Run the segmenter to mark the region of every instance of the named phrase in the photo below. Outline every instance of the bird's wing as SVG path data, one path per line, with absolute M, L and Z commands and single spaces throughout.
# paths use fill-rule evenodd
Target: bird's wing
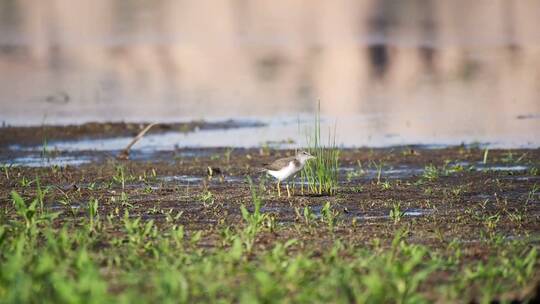
M 288 158 L 284 158 L 278 159 L 273 162 L 269 164 L 265 164 L 265 166 L 264 166 L 266 169 L 276 171 L 281 169 L 284 167 L 288 166 L 290 162 L 295 160 L 295 157 L 286 157 Z

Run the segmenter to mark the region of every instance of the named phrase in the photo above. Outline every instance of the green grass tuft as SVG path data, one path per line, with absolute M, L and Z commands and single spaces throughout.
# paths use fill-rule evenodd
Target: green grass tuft
M 333 134 L 329 131 L 328 144 L 324 146 L 321 136 L 320 111 L 320 104 L 315 118 L 313 135 L 308 136 L 308 152 L 316 157 L 307 163 L 301 175 L 302 181 L 307 184 L 307 188 L 309 192 L 319 194 L 336 195 L 338 184 L 338 173 L 340 152 L 336 144 L 335 137 L 336 133 L 334 128 Z

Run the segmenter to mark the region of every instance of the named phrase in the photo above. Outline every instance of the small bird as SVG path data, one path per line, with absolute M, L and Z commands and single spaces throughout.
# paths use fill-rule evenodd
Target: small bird
M 265 164 L 265 168 L 266 172 L 272 176 L 277 179 L 278 196 L 281 196 L 280 189 L 280 183 L 290 177 L 297 173 L 303 169 L 307 161 L 316 158 L 305 151 L 300 151 L 293 157 L 281 158 L 276 160 L 270 164 Z M 287 191 L 289 197 L 290 195 L 288 185 L 287 186 Z

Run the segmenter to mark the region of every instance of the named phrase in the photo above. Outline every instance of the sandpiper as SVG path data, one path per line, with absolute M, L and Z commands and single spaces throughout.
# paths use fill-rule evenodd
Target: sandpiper
M 270 164 L 265 164 L 265 168 L 266 172 L 272 176 L 277 179 L 278 196 L 280 196 L 280 183 L 303 169 L 306 163 L 310 159 L 316 158 L 309 153 L 304 151 L 300 151 L 293 157 L 281 158 L 276 160 Z M 287 191 L 289 197 L 290 195 L 288 185 L 287 186 Z

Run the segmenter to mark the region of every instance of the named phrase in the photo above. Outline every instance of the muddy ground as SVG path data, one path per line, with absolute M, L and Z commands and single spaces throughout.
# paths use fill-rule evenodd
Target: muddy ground
M 374 238 L 384 238 L 392 234 L 396 225 L 389 217 L 390 210 L 398 203 L 405 214 L 399 224 L 407 226 L 411 238 L 418 242 L 435 244 L 456 238 L 473 245 L 480 240 L 482 233 L 498 233 L 507 238 L 540 237 L 540 218 L 538 162 L 540 158 L 540 150 L 490 151 L 487 164 L 483 164 L 483 150 L 455 148 L 433 150 L 417 150 L 409 148 L 390 149 L 365 149 L 343 150 L 341 154 L 340 184 L 336 195 L 330 196 L 310 193 L 305 185 L 302 194 L 302 186 L 298 178 L 291 185 L 291 197 L 287 197 L 286 188 L 282 185 L 282 196 L 278 197 L 274 182 L 260 171 L 262 164 L 276 158 L 292 155 L 293 151 L 271 151 L 267 154 L 258 149 L 235 149 L 227 156 L 227 149 L 206 149 L 206 155 L 191 157 L 175 157 L 175 152 L 163 152 L 155 156 L 158 161 L 120 161 L 110 158 L 106 162 L 72 167 L 34 168 L 14 167 L 0 178 L 0 196 L 3 204 L 8 204 L 12 189 L 32 197 L 34 188 L 21 185 L 21 177 L 31 180 L 38 176 L 43 187 L 51 187 L 47 206 L 54 209 L 65 209 L 71 212 L 73 206 L 83 208 L 91 196 L 102 202 L 100 212 L 107 214 L 116 209 L 122 192 L 129 197 L 130 214 L 159 221 L 166 216 L 155 210 L 171 210 L 183 212 L 179 222 L 187 227 L 205 230 L 211 243 L 212 230 L 220 225 L 233 225 L 241 221 L 240 204 L 251 205 L 251 193 L 246 178 L 251 177 L 256 186 L 263 180 L 264 212 L 271 213 L 280 225 L 291 225 L 300 220 L 297 210 L 308 206 L 317 214 L 326 202 L 330 202 L 344 224 L 334 232 L 362 242 L 368 242 Z M 290 238 L 293 230 L 281 233 L 264 235 L 263 239 Z M 425 166 L 434 165 L 438 170 L 431 176 L 424 174 Z M 69 206 L 64 206 L 59 202 L 66 194 L 73 200 Z M 326 235 L 294 235 L 322 241 Z M 489 216 L 495 216 L 496 223 L 488 228 L 486 222 Z M 124 186 L 119 181 L 119 170 L 124 171 Z M 203 195 L 210 192 L 213 197 L 204 203 Z M 70 213 L 63 213 L 68 220 Z
M 462 246 L 464 260 L 487 260 L 493 247 L 486 240 L 504 243 L 519 239 L 537 246 L 540 242 L 540 149 L 514 150 L 488 150 L 461 146 L 438 149 L 425 149 L 421 147 L 402 147 L 378 149 L 342 149 L 340 156 L 339 184 L 336 195 L 313 194 L 297 177 L 291 184 L 292 193 L 289 198 L 283 185 L 281 198 L 277 194 L 274 182 L 261 171 L 262 164 L 277 158 L 292 155 L 294 151 L 259 149 L 182 149 L 175 151 L 156 152 L 133 160 L 118 160 L 114 158 L 115 152 L 79 152 L 71 156 L 93 154 L 98 161 L 78 166 L 30 168 L 21 166 L 5 166 L 0 177 L 0 206 L 11 209 L 11 191 L 16 191 L 29 198 L 36 196 L 36 179 L 47 192 L 44 205 L 51 210 L 63 212 L 60 216 L 61 221 L 71 221 L 86 216 L 88 200 L 95 198 L 100 202 L 99 213 L 103 219 L 112 214 L 123 214 L 127 209 L 130 216 L 154 220 L 159 224 L 172 221 L 185 227 L 188 235 L 201 230 L 204 236 L 199 246 L 211 248 L 218 245 L 224 227 L 242 226 L 241 204 L 253 211 L 252 196 L 247 177 L 251 178 L 255 188 L 263 198 L 262 212 L 270 215 L 275 226 L 258 235 L 256 245 L 258 250 L 269 248 L 276 240 L 299 239 L 306 246 L 323 250 L 338 238 L 362 246 L 370 246 L 375 239 L 389 245 L 397 230 L 407 230 L 407 241 L 445 250 L 452 240 Z M 322 220 L 321 210 L 328 201 L 338 220 L 330 231 L 326 225 L 315 225 L 306 229 L 305 206 L 313 215 L 313 222 Z M 4 147 L 19 141 L 21 134 L 28 131 L 23 128 L 0 141 L 1 152 L 6 160 L 14 152 Z M 40 134 L 34 134 L 20 142 L 35 143 Z M 397 206 L 400 216 L 389 216 Z M 0 131 L 4 136 L 7 129 Z

